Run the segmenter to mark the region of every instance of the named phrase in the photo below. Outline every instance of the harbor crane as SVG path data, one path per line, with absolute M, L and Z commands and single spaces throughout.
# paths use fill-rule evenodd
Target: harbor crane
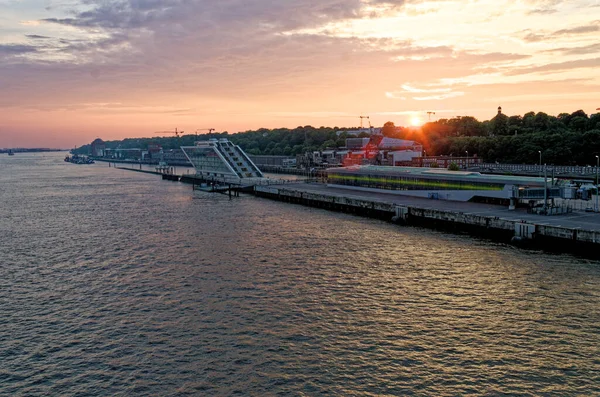
M 362 130 L 363 128 L 363 119 L 367 119 L 369 127 L 369 130 L 370 134 L 373 134 L 373 128 L 370 122 L 370 117 L 368 116 L 362 116 L 362 115 L 358 117 L 360 117 L 361 121 L 360 129 Z
M 213 128 L 199 128 L 201 129 L 196 129 L 195 134 L 196 134 L 196 138 L 197 140 L 199 130 L 200 131 L 208 131 L 209 138 L 210 136 L 215 129 Z
M 178 130 L 176 127 L 174 131 L 157 131 L 153 133 L 158 134 L 175 134 L 178 138 L 179 136 L 184 134 L 184 131 L 178 131 Z

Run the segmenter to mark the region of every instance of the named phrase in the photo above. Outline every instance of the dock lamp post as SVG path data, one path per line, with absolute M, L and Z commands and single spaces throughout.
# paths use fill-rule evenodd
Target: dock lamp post
M 539 155 L 539 175 L 541 178 L 541 173 L 542 157 L 542 152 L 540 151 L 538 151 Z
M 598 212 L 598 173 L 598 166 L 600 166 L 600 157 L 598 156 L 596 156 L 596 212 Z

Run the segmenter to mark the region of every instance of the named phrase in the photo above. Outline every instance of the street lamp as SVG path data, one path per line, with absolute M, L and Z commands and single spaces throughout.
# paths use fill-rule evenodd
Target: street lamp
M 598 212 L 598 166 L 600 166 L 600 157 L 596 156 L 596 212 Z
M 542 152 L 540 151 L 538 151 L 539 155 L 539 177 L 541 177 L 541 172 L 542 156 Z

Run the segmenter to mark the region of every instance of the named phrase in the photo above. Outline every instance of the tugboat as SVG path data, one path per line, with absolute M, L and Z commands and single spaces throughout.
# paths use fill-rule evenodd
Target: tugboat
M 8 155 L 10 156 L 14 156 L 14 153 L 12 149 L 9 149 L 8 151 Z

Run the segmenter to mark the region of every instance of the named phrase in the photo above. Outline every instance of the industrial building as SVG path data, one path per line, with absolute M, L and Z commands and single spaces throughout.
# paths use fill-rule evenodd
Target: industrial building
M 346 143 L 348 154 L 343 161 L 344 166 L 370 164 L 396 166 L 411 165 L 414 159 L 422 156 L 423 150 L 423 146 L 419 143 L 414 141 L 385 137 L 382 135 L 374 135 L 369 138 L 347 138 Z
M 337 166 L 366 165 L 376 165 L 391 166 L 412 165 L 416 158 L 422 157 L 423 147 L 420 143 L 408 140 L 389 138 L 382 135 L 372 135 L 371 137 L 359 138 L 346 138 L 346 147 L 343 149 L 331 149 L 320 151 L 309 152 L 297 156 L 297 161 L 296 163 L 299 168 L 325 168 Z

